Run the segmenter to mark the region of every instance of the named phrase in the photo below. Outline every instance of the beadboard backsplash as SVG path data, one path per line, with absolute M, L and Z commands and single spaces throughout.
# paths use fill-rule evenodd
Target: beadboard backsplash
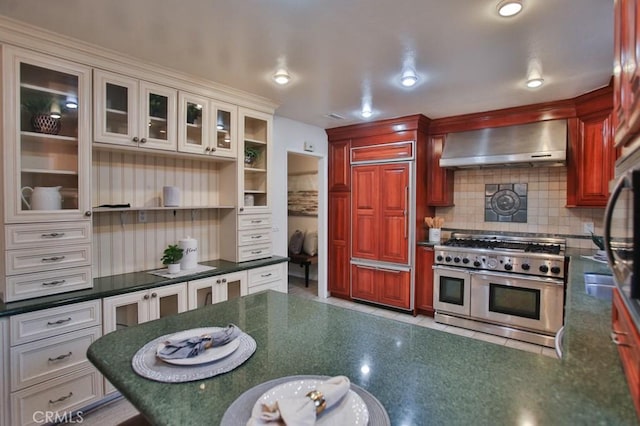
M 583 232 L 583 222 L 594 222 L 595 234 L 602 235 L 604 208 L 566 208 L 566 167 L 544 167 L 538 168 L 489 169 L 456 170 L 454 176 L 454 207 L 441 207 L 436 209 L 436 214 L 445 218 L 445 228 L 483 231 L 522 232 L 550 234 L 562 236 L 585 236 L 585 238 L 568 238 L 567 245 L 572 247 L 587 248 L 595 248 L 590 238 Z M 527 223 L 501 222 L 485 222 L 485 184 L 507 184 L 510 183 L 528 183 Z
M 177 186 L 180 190 L 181 206 L 200 206 L 235 205 L 236 182 L 223 182 L 221 170 L 236 165 L 188 158 L 174 158 L 155 156 L 144 153 L 126 152 L 93 151 L 92 205 L 131 203 L 133 208 L 162 206 L 162 186 Z M 95 213 L 93 219 L 93 276 L 99 277 L 163 267 L 160 259 L 167 244 L 175 244 L 182 238 L 189 236 L 198 240 L 199 260 L 218 259 L 220 250 L 219 229 L 224 215 L 236 215 L 235 209 L 200 209 L 179 210 L 146 210 L 146 222 L 140 224 L 137 211 Z M 220 185 L 224 186 L 224 191 L 220 191 Z M 225 173 L 225 177 L 235 174 Z

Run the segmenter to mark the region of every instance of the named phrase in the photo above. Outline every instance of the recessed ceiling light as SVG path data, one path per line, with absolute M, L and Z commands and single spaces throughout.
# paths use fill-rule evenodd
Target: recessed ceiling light
M 498 4 L 497 9 L 500 16 L 505 17 L 509 17 L 513 16 L 517 14 L 521 11 L 523 7 L 522 0 L 501 0 Z
M 289 82 L 291 78 L 289 74 L 286 69 L 282 68 L 281 68 L 273 75 L 273 79 L 277 84 L 281 85 L 285 85 Z
M 401 80 L 401 84 L 406 87 L 410 87 L 414 86 L 417 82 L 418 78 L 414 70 L 412 69 L 407 69 L 402 73 Z
M 526 84 L 528 88 L 537 88 L 543 85 L 544 81 L 544 79 L 540 77 L 536 78 L 532 78 L 527 80 Z

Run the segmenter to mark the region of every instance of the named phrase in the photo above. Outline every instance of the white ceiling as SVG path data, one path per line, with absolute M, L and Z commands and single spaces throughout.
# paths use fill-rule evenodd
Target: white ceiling
M 374 114 L 369 121 L 418 113 L 435 118 L 555 100 L 571 98 L 607 84 L 611 76 L 613 59 L 613 0 L 524 0 L 525 8 L 519 15 L 507 19 L 498 17 L 494 0 L 66 0 L 0 0 L 0 14 L 174 69 L 179 70 L 271 99 L 279 104 L 277 115 L 326 128 L 365 121 L 359 114 L 363 95 L 370 94 Z M 402 66 L 406 60 L 413 60 L 421 80 L 413 89 L 404 89 L 398 81 Z M 537 90 L 527 89 L 524 84 L 530 59 L 541 63 L 545 85 Z M 277 86 L 270 78 L 280 62 L 285 62 L 294 79 L 287 87 Z M 345 120 L 327 118 L 329 113 L 340 114 Z

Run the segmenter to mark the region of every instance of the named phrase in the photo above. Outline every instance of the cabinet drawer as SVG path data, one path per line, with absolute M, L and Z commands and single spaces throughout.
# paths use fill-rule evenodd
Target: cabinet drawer
M 281 288 L 283 284 L 283 283 L 279 281 L 277 282 L 270 282 L 257 285 L 249 288 L 249 294 L 253 294 L 262 291 L 270 290 L 274 290 L 283 292 L 287 293 Z
M 94 300 L 85 302 L 16 315 L 10 318 L 10 332 L 11 346 L 53 336 L 89 327 L 97 326 L 101 326 L 101 315 L 100 300 Z
M 413 158 L 413 141 L 407 141 L 405 142 L 400 142 L 377 145 L 373 146 L 355 147 L 351 149 L 351 163 L 365 162 L 403 160 L 408 160 Z
M 5 301 L 8 302 L 50 295 L 94 287 L 91 274 L 91 266 L 87 267 L 62 269 L 53 271 L 18 275 L 7 277 L 7 291 L 5 295 Z
M 62 416 L 66 412 L 77 410 L 101 399 L 103 394 L 102 389 L 102 377 L 95 368 L 91 367 L 61 377 L 11 394 L 12 425 L 40 425 L 46 423 L 43 419 L 45 413 L 58 411 Z
M 271 228 L 271 214 L 252 214 L 250 215 L 240 215 L 238 218 L 238 230 L 247 230 L 265 228 Z
M 272 253 L 272 248 L 270 243 L 265 244 L 261 244 L 250 246 L 243 246 L 239 247 L 239 262 L 254 260 L 271 257 Z
M 280 281 L 283 279 L 282 268 L 282 264 L 276 264 L 248 270 L 248 284 L 249 288 L 265 283 L 269 283 L 275 281 Z
M 91 221 L 83 221 L 81 222 L 57 223 L 53 224 L 49 223 L 42 223 L 18 225 L 9 225 L 5 227 L 5 240 L 7 249 L 15 249 L 31 247 L 43 247 L 58 246 L 64 244 L 77 244 L 90 243 L 91 227 Z
M 90 265 L 91 257 L 91 244 L 74 246 L 65 246 L 52 248 L 36 249 L 8 250 L 6 253 L 6 263 L 7 275 L 13 275 L 22 273 L 37 272 L 45 271 L 78 266 L 85 266 Z
M 269 243 L 271 242 L 271 229 L 258 229 L 256 230 L 246 230 L 238 232 L 238 244 L 239 246 L 256 244 Z
M 86 356 L 86 352 L 90 344 L 101 336 L 101 326 L 80 330 L 62 335 L 12 347 L 10 351 L 11 373 L 11 390 L 16 391 L 81 369 L 86 366 L 91 366 Z

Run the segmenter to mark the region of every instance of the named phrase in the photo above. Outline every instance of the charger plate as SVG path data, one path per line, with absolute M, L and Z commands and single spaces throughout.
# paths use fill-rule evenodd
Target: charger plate
M 228 372 L 238 367 L 253 355 L 257 346 L 255 340 L 243 331 L 235 340 L 239 341 L 239 347 L 226 357 L 209 363 L 190 365 L 173 365 L 163 361 L 156 356 L 158 346 L 177 333 L 173 333 L 161 336 L 145 344 L 132 358 L 132 368 L 138 375 L 154 381 L 169 383 L 181 383 L 205 379 Z
M 251 416 L 252 409 L 260 397 L 271 389 L 282 384 L 293 381 L 308 380 L 327 380 L 331 376 L 307 375 L 298 375 L 280 378 L 265 382 L 249 389 L 239 396 L 227 409 L 224 414 L 220 424 L 222 426 L 229 426 L 246 425 Z M 352 383 L 350 389 L 360 396 L 366 405 L 369 413 L 369 426 L 391 426 L 390 419 L 384 407 L 376 397 L 364 389 Z

